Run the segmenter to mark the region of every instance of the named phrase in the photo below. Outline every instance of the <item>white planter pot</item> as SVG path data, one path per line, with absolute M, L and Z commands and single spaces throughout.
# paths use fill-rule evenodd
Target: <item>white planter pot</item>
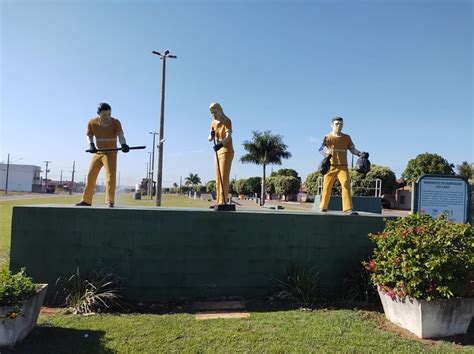
M 39 288 L 36 294 L 23 304 L 22 309 L 23 314 L 13 319 L 5 319 L 4 321 L 0 321 L 0 347 L 7 347 L 11 348 L 18 342 L 25 338 L 34 327 L 37 321 L 47 290 L 47 284 L 39 284 Z M 0 307 L 0 316 L 4 316 L 9 313 L 15 308 L 6 306 L 4 307 Z
M 433 300 L 429 302 L 424 300 L 419 300 L 408 297 L 402 299 L 397 296 L 393 299 L 388 295 L 383 293 L 379 290 L 379 294 L 384 310 L 386 317 L 392 322 L 410 331 L 421 338 L 427 338 L 442 337 L 460 334 L 465 334 L 474 315 L 474 298 L 458 298 Z

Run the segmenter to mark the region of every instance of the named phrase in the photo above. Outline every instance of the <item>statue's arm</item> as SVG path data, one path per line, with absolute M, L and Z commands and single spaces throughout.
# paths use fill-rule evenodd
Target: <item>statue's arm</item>
M 220 144 L 221 142 L 224 146 L 228 140 L 229 140 L 232 135 L 232 131 L 228 128 L 227 127 L 225 131 L 226 135 L 220 142 Z
M 349 150 L 353 155 L 360 156 L 361 152 L 360 150 L 359 152 L 358 148 L 357 150 L 353 144 L 349 149 Z
M 126 140 L 123 132 L 122 132 L 118 134 L 119 143 L 122 145 L 126 144 Z
M 326 137 L 324 137 L 323 141 L 319 149 L 320 154 L 324 156 L 325 157 L 329 155 L 330 155 L 330 150 L 327 145 L 326 142 Z

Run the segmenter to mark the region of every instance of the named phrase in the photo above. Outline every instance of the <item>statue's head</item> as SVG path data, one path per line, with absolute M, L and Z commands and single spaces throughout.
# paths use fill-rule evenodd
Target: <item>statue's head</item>
M 339 134 L 340 133 L 341 133 L 343 126 L 343 118 L 341 117 L 333 117 L 331 125 L 333 133 Z
M 210 111 L 212 116 L 217 120 L 220 120 L 225 117 L 223 110 L 220 104 L 218 103 L 212 103 L 209 108 Z
M 110 119 L 111 115 L 111 106 L 108 104 L 103 102 L 98 104 L 97 113 L 101 119 L 106 121 Z

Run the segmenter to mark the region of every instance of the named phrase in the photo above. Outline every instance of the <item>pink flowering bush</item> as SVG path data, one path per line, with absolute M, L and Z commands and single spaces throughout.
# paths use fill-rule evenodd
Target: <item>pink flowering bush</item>
M 416 214 L 394 220 L 387 220 L 385 229 L 381 232 L 376 234 L 370 234 L 369 237 L 376 245 L 373 258 L 364 264 L 370 275 L 371 282 L 393 298 L 397 295 L 402 298 L 408 296 L 429 301 L 438 298 L 444 298 L 474 296 L 472 284 L 474 272 L 474 236 L 473 227 L 467 224 L 455 223 L 444 217 L 434 219 L 427 215 Z

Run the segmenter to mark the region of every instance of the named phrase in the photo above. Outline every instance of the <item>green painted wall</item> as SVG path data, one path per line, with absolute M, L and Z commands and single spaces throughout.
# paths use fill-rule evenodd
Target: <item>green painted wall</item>
M 279 276 L 290 262 L 307 263 L 315 266 L 320 273 L 321 287 L 327 295 L 340 293 L 344 274 L 353 266 L 370 254 L 372 246 L 367 237 L 368 233 L 382 230 L 385 223 L 380 216 L 351 216 L 310 213 L 266 212 L 244 212 L 222 213 L 201 209 L 127 208 L 84 208 L 61 206 L 20 206 L 13 209 L 10 269 L 15 271 L 24 266 L 35 281 L 53 284 L 59 276 L 72 274 L 78 265 L 81 269 L 93 269 L 105 265 L 124 278 L 126 283 L 126 294 L 129 298 L 142 301 L 165 301 L 189 298 L 229 296 L 261 296 L 271 292 L 275 277 Z M 48 296 L 52 296 L 52 286 Z

